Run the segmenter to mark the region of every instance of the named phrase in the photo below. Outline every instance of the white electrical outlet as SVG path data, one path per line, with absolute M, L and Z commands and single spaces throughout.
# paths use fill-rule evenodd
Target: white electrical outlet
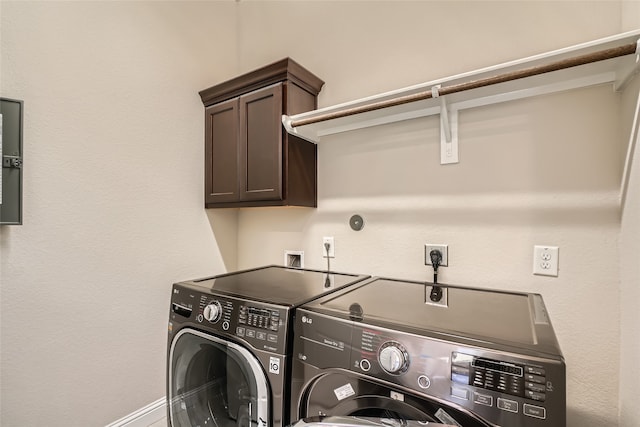
M 533 266 L 533 274 L 558 277 L 558 266 L 559 248 L 556 246 L 546 246 L 534 245 Z
M 442 255 L 442 259 L 440 265 L 444 267 L 448 266 L 448 245 L 442 244 L 425 244 L 425 265 L 432 265 L 430 254 L 431 250 L 439 250 Z
M 324 238 L 323 236 L 323 245 L 322 249 L 323 257 L 326 258 L 335 258 L 335 246 L 334 237 L 332 236 L 329 237 L 325 236 Z M 327 248 L 326 244 L 327 246 L 328 244 L 328 250 Z

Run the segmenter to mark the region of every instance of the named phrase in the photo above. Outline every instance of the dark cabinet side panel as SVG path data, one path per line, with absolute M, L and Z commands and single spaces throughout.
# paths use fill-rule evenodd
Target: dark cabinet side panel
M 284 180 L 285 186 L 284 192 L 288 204 L 300 206 L 317 207 L 317 145 L 292 135 L 288 135 L 283 129 L 285 136 L 285 165 L 284 170 L 285 176 Z M 284 113 L 291 115 L 307 112 L 317 108 L 317 97 L 292 82 L 286 82 L 284 90 L 286 96 Z
M 289 204 L 298 206 L 317 207 L 317 148 L 316 144 L 310 142 L 289 134 L 287 146 L 287 159 L 288 165 L 286 172 L 288 176 L 287 198 Z
M 246 201 L 255 200 L 282 200 L 282 126 L 281 122 L 282 108 L 282 84 L 278 84 L 251 93 L 240 98 L 240 162 L 239 170 L 240 192 L 240 200 Z
M 295 115 L 313 110 L 317 108 L 317 97 L 308 92 L 299 86 L 291 82 L 286 82 L 284 85 L 284 90 L 286 97 L 283 111 L 288 115 Z
M 239 200 L 238 183 L 238 113 L 239 106 L 238 98 L 206 108 L 205 117 L 206 122 L 205 133 L 205 203 L 231 202 Z

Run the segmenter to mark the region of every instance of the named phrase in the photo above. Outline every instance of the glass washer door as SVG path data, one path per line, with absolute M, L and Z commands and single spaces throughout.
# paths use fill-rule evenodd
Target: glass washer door
M 409 422 L 415 422 L 419 424 L 426 425 L 431 422 L 458 425 L 462 427 L 488 427 L 492 425 L 477 416 L 424 396 L 415 395 L 390 388 L 374 379 L 367 378 L 354 373 L 338 371 L 329 371 L 320 375 L 309 385 L 303 396 L 299 418 L 305 418 L 315 416 L 363 417 L 388 420 L 381 424 L 405 426 Z M 390 398 L 391 392 L 395 392 L 403 396 L 402 400 Z M 340 390 L 345 392 L 338 397 L 335 391 Z
M 173 339 L 170 351 L 169 393 L 170 417 L 171 427 L 266 427 L 269 415 L 268 411 L 269 405 L 267 379 L 257 358 L 245 348 L 236 344 L 189 328 L 180 331 Z

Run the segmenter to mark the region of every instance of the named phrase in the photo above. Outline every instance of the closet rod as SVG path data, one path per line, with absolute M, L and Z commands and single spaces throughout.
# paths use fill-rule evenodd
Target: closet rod
M 558 61 L 544 65 L 534 66 L 516 71 L 444 87 L 438 89 L 439 96 L 460 92 L 515 80 L 587 64 L 637 53 L 639 43 L 632 43 L 621 46 L 603 50 Z M 293 121 L 289 124 L 292 128 L 349 116 L 395 106 L 432 98 L 434 93 L 430 90 L 351 108 Z

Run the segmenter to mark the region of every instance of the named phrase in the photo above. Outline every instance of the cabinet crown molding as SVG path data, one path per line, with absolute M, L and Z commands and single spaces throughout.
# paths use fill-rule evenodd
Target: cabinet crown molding
M 207 106 L 239 96 L 265 86 L 287 80 L 294 83 L 316 97 L 324 85 L 324 81 L 319 78 L 289 57 L 278 61 L 255 70 L 210 87 L 199 92 L 201 98 L 204 105 Z

